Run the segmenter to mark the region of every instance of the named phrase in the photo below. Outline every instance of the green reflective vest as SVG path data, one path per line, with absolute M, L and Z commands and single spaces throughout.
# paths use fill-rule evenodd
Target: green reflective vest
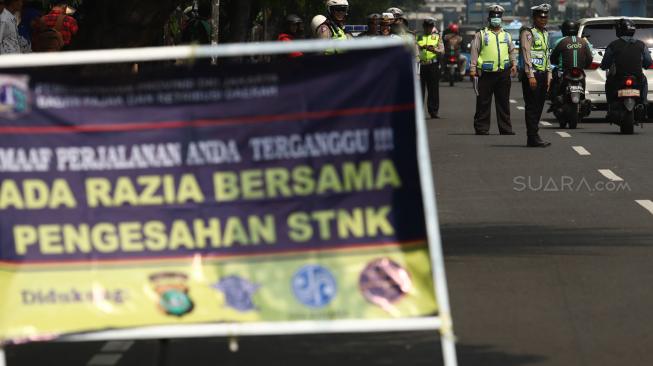
M 342 41 L 348 39 L 346 34 L 344 30 L 340 27 L 336 25 L 336 26 L 329 24 L 329 27 L 332 33 L 332 39 L 334 40 L 338 40 Z M 342 53 L 342 51 L 335 49 L 327 49 L 325 52 L 326 55 L 332 55 Z
M 533 68 L 538 71 L 548 71 L 550 63 L 548 56 L 549 52 L 548 41 L 548 31 L 541 31 L 536 28 L 531 28 L 530 30 L 533 36 L 533 43 L 531 49 L 531 57 Z
M 432 46 L 436 48 L 440 40 L 440 36 L 437 34 L 432 34 L 430 35 L 425 35 L 421 36 L 418 42 L 417 42 L 420 47 L 420 52 L 419 55 L 420 61 L 425 62 L 432 62 L 438 58 L 437 54 L 428 50 L 421 48 L 422 47 Z
M 499 33 L 495 33 L 487 28 L 485 28 L 480 31 L 481 35 L 481 48 L 478 59 L 477 68 L 478 68 L 485 72 L 495 72 L 505 70 L 511 68 L 509 45 L 512 40 L 509 33 L 502 29 Z

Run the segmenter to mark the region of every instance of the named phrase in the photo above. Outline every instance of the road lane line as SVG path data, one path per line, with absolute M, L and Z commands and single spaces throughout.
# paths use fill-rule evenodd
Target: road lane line
M 510 99 L 510 103 L 513 104 L 517 104 L 517 101 L 513 99 Z
M 625 180 L 624 179 L 616 175 L 612 170 L 608 169 L 599 169 L 598 172 L 611 181 L 618 182 L 622 182 Z
M 653 201 L 649 200 L 637 200 L 636 202 L 647 210 L 652 214 L 653 214 Z
M 544 121 L 540 121 L 540 125 L 545 126 L 552 126 L 552 124 L 548 122 Z
M 112 341 L 108 342 L 102 347 L 101 352 L 125 352 L 129 350 L 133 345 L 135 341 Z
M 582 146 L 574 146 L 572 147 L 579 155 L 584 156 L 588 156 L 592 154 Z
M 565 132 L 556 132 L 560 137 L 565 138 L 570 138 L 572 137 L 569 133 Z
M 517 106 L 517 109 L 520 110 L 525 110 L 525 107 L 519 106 Z
M 114 366 L 119 362 L 123 355 L 121 354 L 97 354 L 91 358 L 91 359 L 87 364 L 87 366 Z

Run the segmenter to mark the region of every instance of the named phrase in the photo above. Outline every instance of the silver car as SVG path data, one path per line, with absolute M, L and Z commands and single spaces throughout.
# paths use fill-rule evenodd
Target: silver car
M 625 17 L 596 17 L 598 18 L 589 18 L 580 20 L 579 35 L 587 38 L 593 48 L 593 63 L 589 70 L 586 70 L 586 99 L 591 100 L 594 110 L 607 110 L 607 103 L 605 91 L 606 72 L 600 69 L 599 66 L 603 58 L 604 53 L 608 45 L 613 41 L 617 39 L 615 31 L 615 25 L 616 21 Z M 634 21 L 637 27 L 635 38 L 643 41 L 649 48 L 649 50 L 653 50 L 653 18 L 626 17 Z M 645 74 L 648 79 L 648 100 L 653 102 L 653 69 L 645 70 Z

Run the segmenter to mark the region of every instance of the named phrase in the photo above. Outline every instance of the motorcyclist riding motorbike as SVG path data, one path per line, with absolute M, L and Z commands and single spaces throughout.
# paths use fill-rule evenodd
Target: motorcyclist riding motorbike
M 455 23 L 451 23 L 448 28 L 449 32 L 444 36 L 445 50 L 445 57 L 455 57 L 457 61 L 458 65 L 458 70 L 461 77 L 465 77 L 467 59 L 462 55 L 463 39 L 459 32 L 459 26 Z
M 572 20 L 565 20 L 560 27 L 563 37 L 559 39 L 555 45 L 550 58 L 551 64 L 556 66 L 556 70 L 553 74 L 552 84 L 550 88 L 550 97 L 553 102 L 561 92 L 561 79 L 564 74 L 569 72 L 573 69 L 586 69 L 591 65 L 593 58 L 591 47 L 586 40 L 578 36 L 579 28 L 579 24 Z M 585 80 L 582 81 L 583 89 L 585 88 Z
M 635 77 L 640 88 L 640 97 L 642 103 L 647 104 L 647 99 L 648 85 L 646 77 L 643 72 L 643 68 L 649 68 L 653 63 L 651 56 L 647 47 L 643 42 L 634 38 L 637 29 L 635 23 L 629 19 L 621 18 L 616 25 L 616 34 L 618 39 L 609 44 L 605 52 L 600 68 L 607 71 L 606 90 L 608 105 L 611 105 L 617 98 L 618 87 L 624 78 L 629 75 Z

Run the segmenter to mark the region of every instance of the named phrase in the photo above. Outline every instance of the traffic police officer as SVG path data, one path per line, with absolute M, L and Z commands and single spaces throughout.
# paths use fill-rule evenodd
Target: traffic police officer
M 547 147 L 552 144 L 542 140 L 539 135 L 539 125 L 551 79 L 551 68 L 549 59 L 548 34 L 546 27 L 548 23 L 549 4 L 543 4 L 531 8 L 533 19 L 533 27 L 529 28 L 525 27 L 520 30 L 520 52 L 524 67 L 522 75 L 522 87 L 525 104 L 525 116 L 527 132 L 527 147 Z
M 346 40 L 352 37 L 345 32 L 345 22 L 348 14 L 349 8 L 348 0 L 326 0 L 327 12 L 327 21 L 318 27 L 316 32 L 317 38 L 322 39 Z M 339 53 L 339 51 L 334 49 L 329 49 L 324 53 L 328 55 Z
M 427 108 L 431 118 L 438 119 L 439 105 L 439 88 L 440 70 L 438 61 L 439 57 L 444 51 L 444 46 L 440 35 L 434 29 L 436 24 L 435 19 L 428 18 L 423 21 L 423 28 L 424 32 L 418 39 L 417 43 L 419 51 L 420 67 L 420 80 L 423 93 L 428 91 Z
M 476 112 L 474 119 L 474 127 L 477 135 L 489 135 L 492 96 L 494 95 L 499 131 L 503 135 L 514 135 L 510 119 L 510 107 L 509 100 L 511 84 L 511 74 L 516 76 L 517 68 L 517 63 L 515 55 L 515 48 L 509 33 L 502 29 L 502 16 L 505 9 L 498 5 L 492 5 L 488 7 L 489 15 L 489 26 L 477 32 L 471 46 L 470 76 L 474 82 L 477 95 Z

